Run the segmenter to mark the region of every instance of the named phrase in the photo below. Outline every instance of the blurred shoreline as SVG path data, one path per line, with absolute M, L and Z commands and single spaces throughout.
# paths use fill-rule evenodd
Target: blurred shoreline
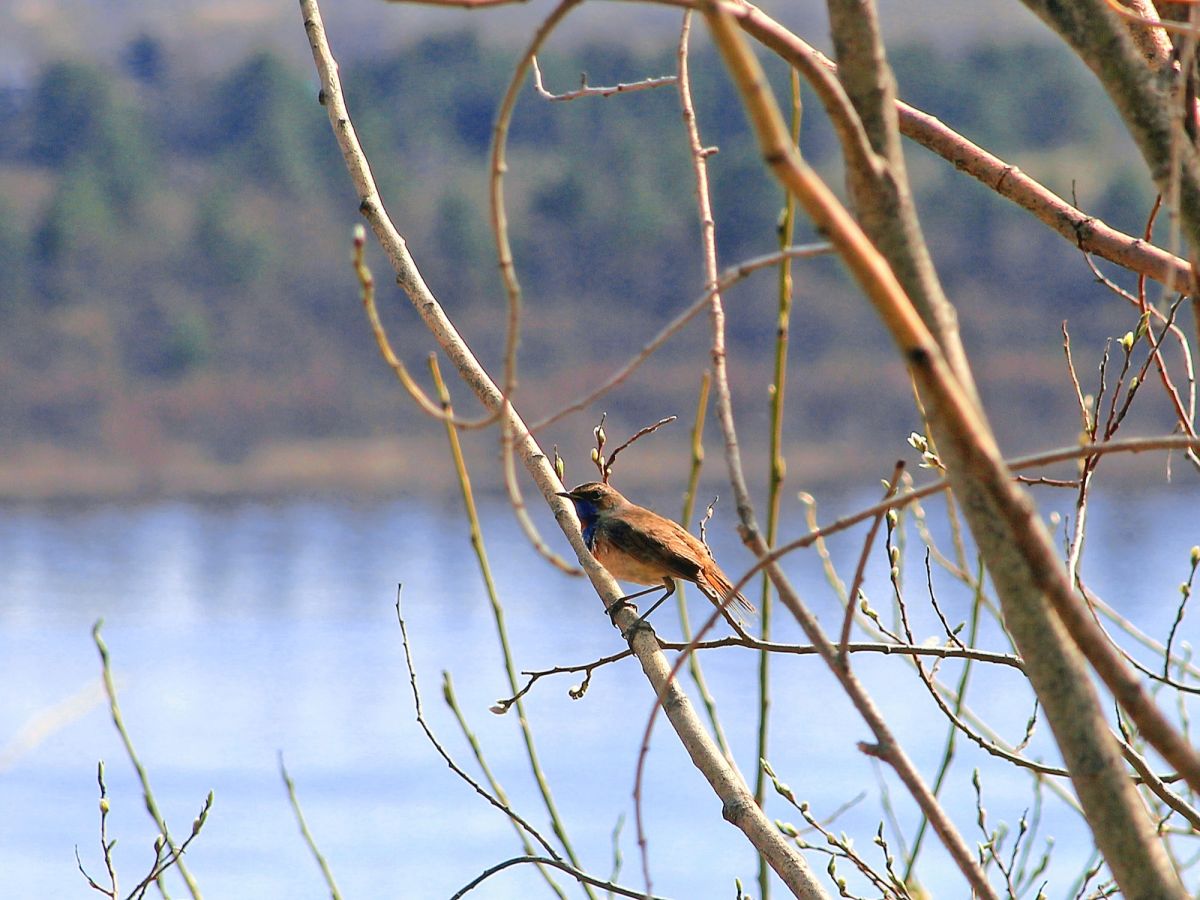
M 441 495 L 458 488 L 445 440 L 418 435 L 410 437 L 308 440 L 261 445 L 236 462 L 215 460 L 193 446 L 182 446 L 149 461 L 44 444 L 27 445 L 7 452 L 0 467 L 0 505 L 134 503 L 171 499 L 203 501 L 303 497 L 385 498 L 403 495 Z M 797 444 L 786 453 L 787 473 L 785 489 L 794 491 L 833 487 L 873 489 L 886 474 L 880 466 L 878 447 L 869 451 L 849 445 Z M 627 490 L 660 491 L 671 485 L 683 490 L 687 476 L 687 456 L 683 447 L 672 447 L 628 461 L 613 478 Z M 1137 479 L 1145 483 L 1165 481 L 1166 454 L 1123 454 L 1105 461 L 1105 479 L 1119 486 Z M 469 469 L 477 494 L 503 493 L 495 443 L 483 441 L 469 454 Z M 705 483 L 726 478 L 724 461 L 714 444 L 707 453 Z M 762 481 L 757 464 L 765 454 L 757 446 L 742 447 L 752 487 Z M 596 477 L 589 464 L 570 460 L 565 480 L 573 484 Z M 916 459 L 905 459 L 918 485 L 932 481 L 932 473 L 919 470 Z M 1074 467 L 1061 463 L 1048 474 L 1069 479 Z M 1175 461 L 1176 477 L 1190 477 Z M 529 478 L 519 469 L 524 488 Z

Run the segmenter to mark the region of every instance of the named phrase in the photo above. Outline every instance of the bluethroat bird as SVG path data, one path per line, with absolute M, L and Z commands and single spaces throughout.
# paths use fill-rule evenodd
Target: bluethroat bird
M 573 502 L 579 520 L 583 539 L 591 553 L 616 579 L 653 587 L 626 596 L 609 610 L 611 614 L 626 601 L 662 589 L 666 590 L 638 621 L 642 621 L 676 590 L 675 578 L 695 584 L 737 630 L 742 630 L 726 608 L 734 600 L 747 612 L 754 612 L 754 606 L 740 593 L 734 591 L 733 584 L 720 568 L 705 545 L 680 525 L 650 510 L 632 503 L 608 484 L 592 482 L 558 494 Z

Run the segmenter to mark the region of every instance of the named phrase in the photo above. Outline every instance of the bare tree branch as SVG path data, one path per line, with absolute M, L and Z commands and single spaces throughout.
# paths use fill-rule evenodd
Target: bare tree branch
M 511 433 L 515 452 L 535 481 L 607 609 L 624 595 L 615 581 L 595 560 L 585 546 L 571 505 L 556 495 L 563 487 L 551 465 L 517 413 L 478 362 L 424 282 L 401 235 L 387 215 L 347 112 L 335 61 L 329 48 L 316 0 L 303 0 L 301 10 L 334 134 L 360 199 L 360 208 L 397 273 L 397 279 L 424 322 L 463 379 L 489 410 L 503 406 L 502 425 Z M 757 806 L 739 773 L 730 767 L 701 724 L 680 684 L 670 677 L 670 666 L 645 629 L 633 628 L 637 612 L 628 606 L 614 617 L 616 629 L 631 632 L 630 644 L 689 756 L 723 802 L 727 819 L 739 827 L 797 896 L 822 897 L 802 856 L 789 844 Z

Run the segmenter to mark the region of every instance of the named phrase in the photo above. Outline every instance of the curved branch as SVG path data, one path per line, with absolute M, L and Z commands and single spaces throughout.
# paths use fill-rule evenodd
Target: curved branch
M 1056 32 L 1094 73 L 1109 96 L 1140 150 L 1155 183 L 1165 198 L 1178 196 L 1178 208 L 1184 233 L 1193 253 L 1200 247 L 1200 154 L 1183 132 L 1181 117 L 1173 113 L 1173 105 L 1154 72 L 1144 64 L 1126 26 L 1109 8 L 1104 0 L 1076 0 L 1070 3 L 1051 2 L 1047 0 L 1023 0 L 1024 4 Z
M 959 134 L 932 115 L 899 100 L 896 104 L 900 132 L 1029 212 L 1053 230 L 1082 249 L 1167 285 L 1174 290 L 1187 291 L 1190 284 L 1190 267 L 1187 261 L 1132 235 L 1126 234 L 1083 212 L 1028 175 Z M 798 69 L 814 89 L 838 131 L 849 166 L 864 161 L 863 137 L 845 124 L 847 101 L 836 76 L 837 64 L 748 2 L 731 8 L 731 12 L 745 31 Z
M 511 397 L 516 388 L 516 358 L 519 339 L 522 294 L 509 241 L 503 179 L 507 169 L 506 152 L 508 131 L 517 100 L 537 52 L 553 30 L 581 0 L 562 0 L 537 29 L 529 45 L 519 60 L 497 113 L 491 150 L 490 205 L 493 233 L 496 241 L 499 266 L 508 299 L 508 309 L 504 363 L 503 409 L 511 409 Z M 583 574 L 579 569 L 569 564 L 545 543 L 529 515 L 517 478 L 513 454 L 513 432 L 506 419 L 501 428 L 500 439 L 503 477 L 510 504 L 521 528 L 537 551 L 557 568 L 571 575 Z
M 612 882 L 599 879 L 565 863 L 561 860 L 542 857 L 524 856 L 509 859 L 489 868 L 454 894 L 449 900 L 459 900 L 488 878 L 514 865 L 531 864 L 557 868 L 570 875 L 583 884 L 601 888 L 611 893 L 626 897 L 650 900 L 664 900 L 664 898 L 649 896 L 644 892 L 622 887 Z
M 496 413 L 488 413 L 476 420 L 465 420 L 457 418 L 430 399 L 395 353 L 379 316 L 375 299 L 375 287 L 374 278 L 364 260 L 365 230 L 361 224 L 357 224 L 354 229 L 352 262 L 360 285 L 361 300 L 381 355 L 402 386 L 422 411 L 434 419 L 450 423 L 456 427 L 466 429 L 479 428 L 492 424 L 498 417 Z

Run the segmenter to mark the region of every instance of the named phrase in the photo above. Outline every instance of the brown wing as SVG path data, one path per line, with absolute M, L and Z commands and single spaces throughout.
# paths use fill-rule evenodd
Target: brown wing
M 618 516 L 607 518 L 603 525 L 606 538 L 627 553 L 643 562 L 658 565 L 664 574 L 694 583 L 704 591 L 714 603 L 720 605 L 731 598 L 748 612 L 753 612 L 755 608 L 741 593 L 734 593 L 732 584 L 712 558 L 705 545 L 676 522 L 664 518 L 649 510 L 631 505 Z
M 694 583 L 717 605 L 726 606 L 728 601 L 736 601 L 746 612 L 755 612 L 755 607 L 739 592 L 735 593 L 731 582 L 713 558 L 707 546 L 701 541 L 677 523 L 663 519 L 650 511 L 638 508 L 639 512 L 643 512 L 670 526 L 670 546 L 678 555 L 698 562 L 698 571 L 689 575 L 673 573 Z
M 605 517 L 601 524 L 605 539 L 625 553 L 642 563 L 660 568 L 664 575 L 695 583 L 702 572 L 702 565 L 706 557 L 698 557 L 685 539 L 691 536 L 677 524 L 640 507 L 622 510 L 619 516 Z

